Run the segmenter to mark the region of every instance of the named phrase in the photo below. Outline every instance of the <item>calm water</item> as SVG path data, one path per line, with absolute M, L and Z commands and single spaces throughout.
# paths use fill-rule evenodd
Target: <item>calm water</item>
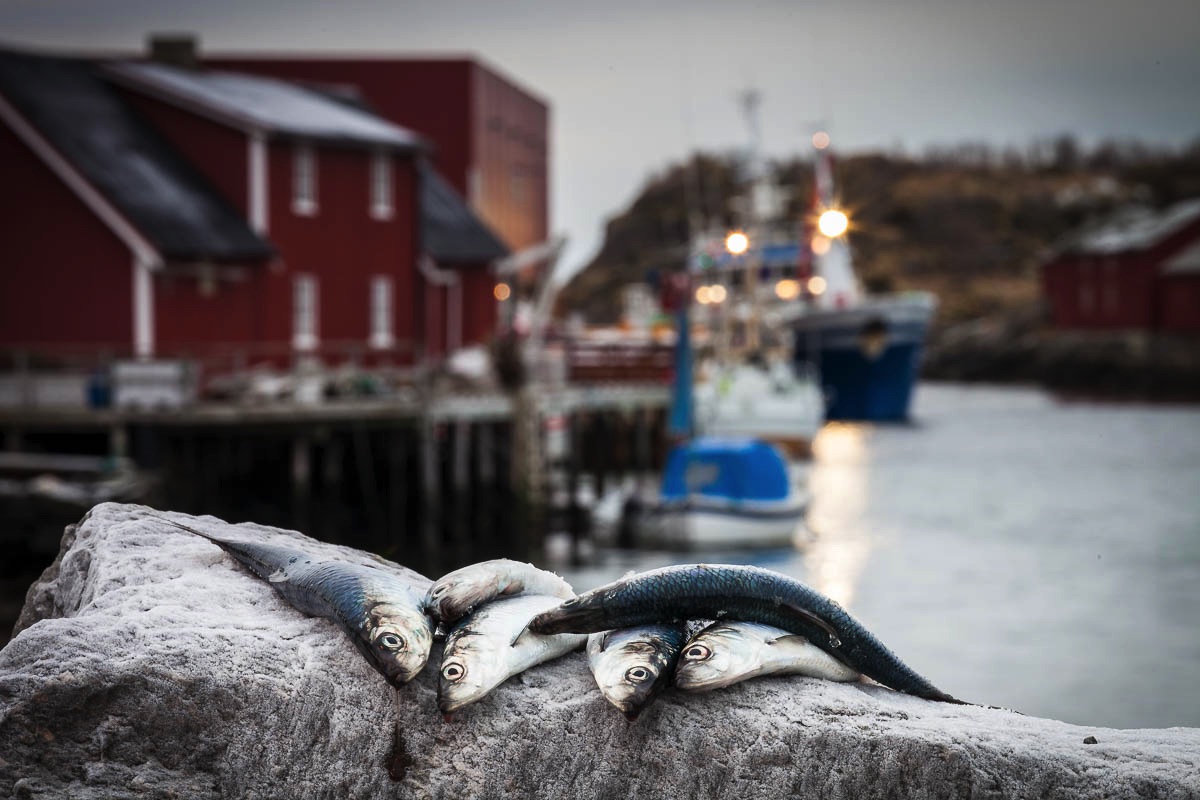
M 578 591 L 593 587 L 625 572 L 683 560 L 753 563 L 795 576 L 840 601 L 905 660 L 941 688 L 961 698 L 1081 724 L 1120 727 L 1200 726 L 1200 481 L 1200 407 L 1060 402 L 1037 390 L 926 384 L 919 389 L 912 426 L 828 425 L 818 437 L 807 483 L 813 495 L 808 522 L 816 538 L 803 549 L 754 553 L 608 554 L 598 566 L 567 574 Z

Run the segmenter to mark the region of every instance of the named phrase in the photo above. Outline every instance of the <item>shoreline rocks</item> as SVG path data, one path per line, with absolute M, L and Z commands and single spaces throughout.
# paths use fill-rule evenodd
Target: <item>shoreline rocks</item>
M 1126 730 L 1087 728 L 998 710 L 930 702 L 871 686 L 804 679 L 763 679 L 699 696 L 669 691 L 633 724 L 614 711 L 596 689 L 581 652 L 519 675 L 447 724 L 436 711 L 433 667 L 398 692 L 387 685 L 332 622 L 302 616 L 212 544 L 146 519 L 143 507 L 104 504 L 65 534 L 58 559 L 30 589 L 16 635 L 0 653 L 0 797 L 626 797 L 643 795 L 789 797 L 1195 797 L 1200 795 L 1200 729 Z M 320 554 L 380 565 L 372 556 L 274 529 L 243 524 L 238 535 L 280 539 Z
M 1128 399 L 1171 400 L 1200 400 L 1200 336 L 1168 336 L 1129 331 L 1057 331 L 1044 329 L 1029 314 L 1000 319 L 984 319 L 947 327 L 931 337 L 922 362 L 922 378 L 942 381 L 1032 383 L 1056 391 Z

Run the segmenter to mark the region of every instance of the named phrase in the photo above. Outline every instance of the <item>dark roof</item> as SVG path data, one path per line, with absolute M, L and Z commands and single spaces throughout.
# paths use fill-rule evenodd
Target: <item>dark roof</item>
M 88 61 L 0 50 L 0 92 L 35 129 L 157 249 L 164 259 L 178 261 L 238 261 L 267 259 L 275 253 L 272 246 L 252 231 L 242 214 L 231 206 L 191 164 L 134 112 L 98 74 L 96 66 Z
M 509 250 L 491 230 L 474 214 L 456 191 L 430 167 L 423 165 L 421 182 L 422 230 L 423 247 L 438 263 L 446 265 L 455 264 L 486 263 L 509 255 Z
M 425 141 L 416 133 L 387 121 L 367 111 L 295 83 L 270 77 L 205 69 L 190 69 L 153 62 L 122 62 L 107 65 L 107 74 L 124 85 L 202 109 L 212 116 L 232 125 L 294 137 L 330 142 L 408 150 L 425 148 Z

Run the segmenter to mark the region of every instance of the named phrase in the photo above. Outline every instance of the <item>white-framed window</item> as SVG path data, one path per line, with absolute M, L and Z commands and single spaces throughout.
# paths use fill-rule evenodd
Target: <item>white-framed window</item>
M 394 343 L 394 328 L 393 309 L 394 285 L 392 277 L 381 275 L 374 275 L 370 281 L 369 308 L 370 330 L 369 345 L 374 348 L 384 349 L 392 347 Z
M 317 171 L 316 154 L 311 145 L 304 143 L 296 143 L 293 155 L 292 196 L 293 200 L 292 205 L 294 213 L 304 216 L 314 216 L 318 210 L 317 196 Z
M 388 152 L 378 151 L 372 155 L 370 166 L 370 213 L 373 218 L 384 220 L 392 218 L 394 206 L 393 199 L 393 181 L 392 160 Z
M 315 349 L 319 341 L 318 318 L 318 284 L 316 276 L 305 273 L 295 274 L 293 281 L 293 348 L 302 351 Z

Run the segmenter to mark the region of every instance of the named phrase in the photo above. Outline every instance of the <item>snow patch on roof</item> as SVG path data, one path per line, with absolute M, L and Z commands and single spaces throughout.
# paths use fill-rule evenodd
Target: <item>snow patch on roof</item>
M 231 72 L 183 69 L 163 64 L 122 62 L 108 65 L 108 73 L 122 82 L 201 106 L 235 124 L 255 129 L 326 141 L 341 141 L 408 149 L 423 147 L 424 141 L 414 132 L 381 119 L 365 111 L 337 101 L 302 86 L 278 79 Z
M 1069 246 L 1069 250 L 1082 253 L 1108 254 L 1141 250 L 1151 247 L 1200 217 L 1200 198 L 1178 203 L 1162 212 L 1142 207 L 1127 209 L 1093 228 L 1088 229 L 1079 234 Z

